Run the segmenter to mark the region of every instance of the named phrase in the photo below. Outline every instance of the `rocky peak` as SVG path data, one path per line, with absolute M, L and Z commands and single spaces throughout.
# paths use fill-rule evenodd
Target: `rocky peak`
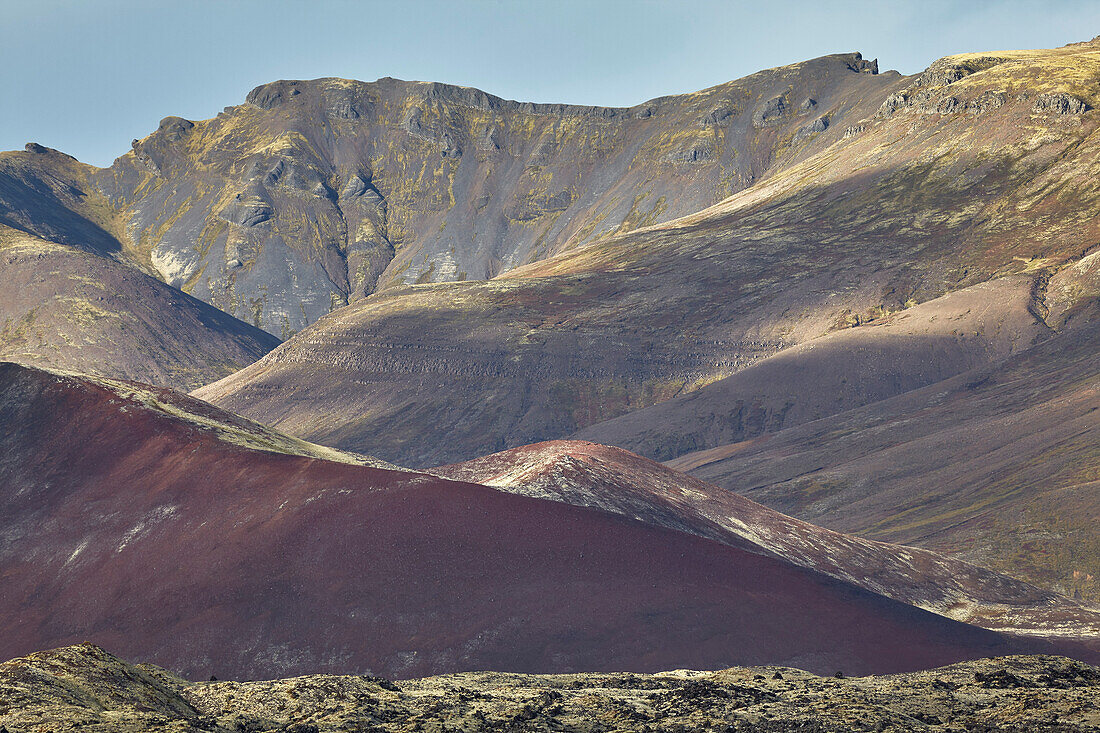
M 848 64 L 849 69 L 858 73 L 867 73 L 875 75 L 879 74 L 879 66 L 877 58 L 870 61 L 865 60 L 860 52 L 854 52 Z

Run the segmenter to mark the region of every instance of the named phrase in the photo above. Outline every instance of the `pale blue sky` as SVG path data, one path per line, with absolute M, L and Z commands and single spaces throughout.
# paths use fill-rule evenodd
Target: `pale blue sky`
M 274 79 L 337 76 L 369 80 L 384 76 L 464 84 L 512 99 L 627 106 L 659 95 L 692 91 L 770 67 L 836 52 L 862 51 L 867 58 L 879 57 L 881 66 L 912 74 L 940 56 L 955 52 L 1055 46 L 1100 35 L 1100 3 L 1096 0 L 883 0 L 851 1 L 739 0 L 445 0 L 310 0 L 0 0 L 0 149 L 16 149 L 32 139 L 101 166 L 128 149 L 131 138 L 146 136 L 164 115 L 209 118 L 228 105 L 240 103 L 250 88 Z

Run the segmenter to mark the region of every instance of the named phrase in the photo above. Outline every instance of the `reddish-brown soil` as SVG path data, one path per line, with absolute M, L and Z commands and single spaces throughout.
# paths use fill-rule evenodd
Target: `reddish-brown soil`
M 225 442 L 196 422 L 170 416 L 95 383 L 5 363 L 0 366 L 0 574 L 5 592 L 0 595 L 0 658 L 86 639 L 188 674 L 249 677 L 329 671 L 357 671 L 406 676 L 465 669 L 543 671 L 725 667 L 734 664 L 779 663 L 821 671 L 889 672 L 1035 648 L 1019 641 L 930 614 L 786 562 L 611 514 L 426 476 L 245 449 Z

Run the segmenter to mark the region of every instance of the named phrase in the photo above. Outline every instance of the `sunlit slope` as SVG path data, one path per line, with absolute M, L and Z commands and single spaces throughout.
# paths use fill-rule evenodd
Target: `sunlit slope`
M 50 242 L 0 224 L 0 359 L 47 367 L 73 369 L 105 376 L 139 380 L 167 387 L 189 389 L 231 373 L 255 361 L 279 343 L 275 337 L 183 293 L 127 264 L 77 247 Z
M 1100 610 L 1092 610 L 1065 597 L 964 562 L 918 548 L 872 541 L 818 527 L 771 510 L 742 496 L 618 448 L 581 441 L 551 441 L 522 447 L 431 470 L 436 475 L 488 485 L 524 495 L 602 509 L 653 524 L 704 536 L 735 547 L 747 547 L 853 583 L 867 589 L 968 623 L 1021 633 L 1096 640 L 1100 644 Z

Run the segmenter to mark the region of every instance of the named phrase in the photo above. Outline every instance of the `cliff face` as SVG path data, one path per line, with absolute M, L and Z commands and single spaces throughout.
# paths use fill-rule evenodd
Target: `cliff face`
M 840 139 L 849 124 L 870 114 L 900 83 L 896 73 L 877 75 L 877 64 L 844 53 L 768 71 L 692 94 L 656 99 L 628 109 L 510 102 L 471 88 L 387 79 L 367 83 L 337 79 L 275 82 L 253 89 L 244 105 L 229 107 L 214 119 L 194 122 L 172 116 L 94 179 L 113 207 L 127 220 L 128 246 L 172 284 L 284 339 L 339 306 L 391 285 L 488 278 L 514 267 L 618 233 L 695 212 Z

